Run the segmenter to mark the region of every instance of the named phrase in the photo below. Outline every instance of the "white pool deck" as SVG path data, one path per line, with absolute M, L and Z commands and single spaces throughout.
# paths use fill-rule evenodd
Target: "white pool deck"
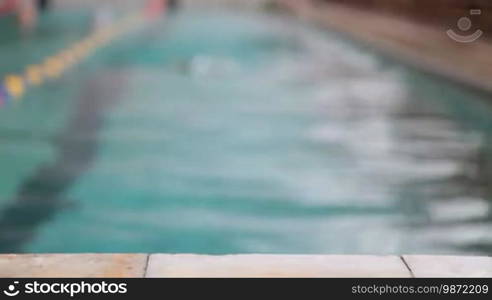
M 432 256 L 407 255 L 399 256 L 323 255 L 233 255 L 217 256 L 181 254 L 22 254 L 0 255 L 0 277 L 35 278 L 61 277 L 66 278 L 74 277 L 95 278 L 123 278 L 127 277 L 140 278 L 187 278 L 191 277 L 210 278 L 218 277 L 235 278 L 275 278 L 279 277 L 296 278 L 333 278 L 362 277 L 367 278 L 404 277 L 443 277 L 447 278 L 462 277 L 492 278 L 492 257 Z

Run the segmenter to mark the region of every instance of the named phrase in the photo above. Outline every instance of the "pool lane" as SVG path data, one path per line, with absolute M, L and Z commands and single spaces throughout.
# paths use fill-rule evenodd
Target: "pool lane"
M 100 116 L 104 113 L 105 109 L 124 84 L 123 75 L 117 74 L 95 79 L 100 59 L 104 60 L 104 53 L 92 52 L 92 58 L 79 65 L 66 70 L 64 76 L 50 79 L 44 78 L 42 86 L 33 86 L 24 92 L 22 96 L 15 99 L 10 94 L 0 109 L 0 162 L 2 166 L 0 173 L 2 179 L 0 183 L 0 252 L 19 252 L 30 240 L 38 226 L 41 226 L 59 210 L 68 205 L 61 194 L 90 164 L 101 121 Z M 22 74 L 27 66 L 42 62 L 63 50 L 73 46 L 94 33 L 96 28 L 105 29 L 94 25 L 95 14 L 90 11 L 54 11 L 43 15 L 34 32 L 23 32 L 19 30 L 13 19 L 1 18 L 4 34 L 1 39 L 0 48 L 5 57 L 0 66 L 3 74 Z M 115 21 L 122 22 L 118 29 L 125 29 L 126 20 L 124 16 Z M 86 140 L 74 139 L 73 136 L 86 136 L 91 138 Z
M 41 164 L 48 162 L 55 156 L 56 149 L 52 145 L 57 133 L 65 127 L 72 104 L 71 95 L 79 93 L 78 81 L 76 77 L 68 77 L 47 85 L 43 88 L 27 94 L 23 102 L 4 103 L 0 110 L 0 151 L 1 175 L 0 190 L 1 194 L 0 203 L 4 204 L 14 197 L 21 182 Z M 12 73 L 22 72 L 27 65 L 41 60 L 55 51 L 80 38 L 88 32 L 89 14 L 71 13 L 52 13 L 43 17 L 36 32 L 26 35 L 19 31 L 13 19 L 5 17 L 1 19 L 0 50 L 2 57 L 0 61 L 0 74 L 4 75 Z
M 204 11 L 184 12 L 117 43 L 97 54 L 58 85 L 42 87 L 19 105 L 2 112 L 10 123 L 2 119 L 3 159 L 9 169 L 1 170 L 3 216 L 0 220 L 0 251 L 49 252 L 106 252 L 279 253 L 490 253 L 491 199 L 487 183 L 491 173 L 491 110 L 484 97 L 387 61 L 336 36 L 290 20 L 261 14 Z

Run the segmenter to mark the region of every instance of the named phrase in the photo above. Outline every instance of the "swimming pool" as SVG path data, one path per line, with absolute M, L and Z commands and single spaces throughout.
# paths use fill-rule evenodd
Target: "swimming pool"
M 0 108 L 0 252 L 166 252 L 223 254 L 228 253 L 481 253 L 492 254 L 491 180 L 492 176 L 492 110 L 486 97 L 388 60 L 336 35 L 286 17 L 254 12 L 222 11 L 184 11 L 121 40 L 101 51 L 64 78 L 29 92 L 22 104 Z M 12 58 L 0 66 L 3 72 L 25 63 L 34 44 L 41 54 L 87 32 L 89 16 L 82 14 L 75 19 L 70 11 L 45 16 L 40 34 L 26 38 L 14 37 L 0 49 Z M 53 30 L 61 21 L 74 25 L 63 30 Z

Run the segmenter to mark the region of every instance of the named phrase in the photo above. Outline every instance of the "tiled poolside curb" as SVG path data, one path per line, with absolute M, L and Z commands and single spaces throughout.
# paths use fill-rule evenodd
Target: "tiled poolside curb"
M 366 256 L 322 255 L 234 255 L 216 256 L 180 254 L 84 254 L 19 255 L 0 255 L 0 277 L 34 277 L 38 278 L 55 277 L 88 277 L 95 278 L 149 277 L 153 278 L 158 277 L 492 277 L 492 257 L 427 256 Z

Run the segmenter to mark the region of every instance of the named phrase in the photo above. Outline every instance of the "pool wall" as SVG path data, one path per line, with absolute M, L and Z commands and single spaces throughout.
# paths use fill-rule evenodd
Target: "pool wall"
M 301 18 L 315 23 L 332 31 L 340 33 L 346 37 L 353 40 L 396 60 L 434 75 L 442 76 L 454 82 L 479 91 L 492 92 L 492 86 L 489 79 L 492 75 L 492 60 L 490 56 L 492 46 L 485 37 L 479 39 L 469 43 L 458 42 L 450 38 L 444 29 L 424 23 L 420 23 L 394 15 L 383 14 L 376 11 L 365 10 L 335 3 L 321 3 L 310 0 L 276 0 L 278 4 L 285 9 Z

